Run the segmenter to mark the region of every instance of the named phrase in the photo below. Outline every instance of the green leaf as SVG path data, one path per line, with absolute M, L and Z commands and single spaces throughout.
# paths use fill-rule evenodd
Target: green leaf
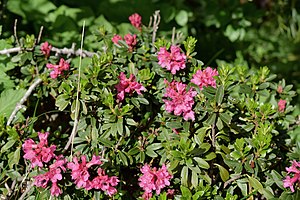
M 226 169 L 222 166 L 218 164 L 214 164 L 219 168 L 221 178 L 223 182 L 226 182 L 229 178 L 229 172 L 226 170 L 228 169 Z
M 267 198 L 265 199 L 270 199 L 274 198 L 274 196 L 270 191 L 265 188 L 264 188 L 260 190 L 259 189 L 259 193 L 260 193 L 265 197 Z
M 1 150 L 1 154 L 5 152 L 13 146 L 17 140 L 13 139 L 9 139 L 11 140 L 8 140 L 8 142 L 6 142 L 4 146 L 2 146 Z
M 139 153 L 140 151 L 140 149 L 136 146 L 134 147 L 128 151 L 128 154 L 131 155 L 135 155 Z
M 277 186 L 283 189 L 283 181 L 282 183 L 283 178 L 282 175 L 277 172 L 278 171 L 272 170 L 271 173 L 273 179 Z
M 199 167 L 203 168 L 204 169 L 209 169 L 210 167 L 210 165 L 203 159 L 198 157 L 194 157 L 194 160 L 198 163 Z
M 70 96 L 66 94 L 62 94 L 58 96 L 56 100 L 55 105 L 60 109 L 58 110 L 62 111 L 67 107 L 70 102 L 69 97 Z
M 216 97 L 216 101 L 219 106 L 221 103 L 222 103 L 224 95 L 224 87 L 225 86 L 221 85 L 217 88 Z
M 183 199 L 186 200 L 190 200 L 192 196 L 192 194 L 190 190 L 186 187 L 182 186 L 180 186 L 181 191 Z
M 208 161 L 213 160 L 215 157 L 216 159 L 216 154 L 213 152 L 208 153 L 210 154 L 205 155 L 204 159 Z
M 102 137 L 98 138 L 99 142 L 106 146 L 107 147 L 111 147 L 115 144 L 113 142 L 105 138 L 100 138 Z
M 181 184 L 184 186 L 188 186 L 188 167 L 186 166 L 184 166 L 181 171 Z
M 21 89 L 18 90 L 14 89 L 7 89 L 3 91 L 0 96 L 0 111 L 1 115 L 7 118 L 10 116 L 16 106 L 16 105 L 21 99 L 24 95 L 26 91 L 27 90 Z
M 151 149 L 146 149 L 146 155 L 150 156 L 152 158 L 159 156 Z
M 169 128 L 174 129 L 172 128 L 177 129 L 178 129 L 182 127 L 182 123 L 177 121 L 173 121 L 171 122 L 166 122 L 166 126 Z
M 134 119 L 128 118 L 126 120 L 127 125 L 136 126 L 139 124 L 133 120 Z
M 97 128 L 93 126 L 91 132 L 91 139 L 92 141 L 91 142 L 93 147 L 97 147 L 98 139 L 98 132 Z
M 196 172 L 192 171 L 192 173 L 191 182 L 194 188 L 196 188 L 198 185 L 198 174 Z
M 157 150 L 161 148 L 162 148 L 162 143 L 152 143 L 151 145 L 147 146 L 146 150 L 147 149 L 152 150 Z
M 121 117 L 122 118 L 118 118 L 117 125 L 117 130 L 118 132 L 122 137 L 123 133 L 123 118 Z
M 15 164 L 16 166 L 19 162 L 20 156 L 20 149 L 22 148 L 18 147 L 17 148 L 17 149 L 10 154 L 12 155 L 11 157 L 9 153 L 9 157 L 8 155 L 9 159 L 8 164 L 10 169 L 12 169 Z
M 219 115 L 220 119 L 228 125 L 231 123 L 232 118 L 229 114 L 225 113 L 219 113 Z
M 7 176 L 11 178 L 12 180 L 16 180 L 22 178 L 21 174 L 17 171 L 14 169 L 9 170 L 7 172 Z
M 1 71 L 0 72 L 0 83 L 1 87 L 3 87 L 5 89 L 13 88 L 14 86 L 14 81 L 10 79 L 10 78 L 5 72 Z M 3 70 L 1 69 L 2 67 L 0 64 L 0 69 Z
M 125 166 L 128 166 L 128 163 L 126 155 L 122 152 L 120 151 L 118 151 L 118 154 L 120 159 Z
M 248 186 L 247 182 L 239 180 L 236 181 L 239 188 L 240 188 L 243 195 L 246 196 L 248 195 Z
M 141 97 L 137 97 L 139 98 L 136 98 L 140 103 L 145 105 L 149 105 L 149 103 L 147 99 Z
M 188 15 L 187 11 L 183 10 L 180 10 L 177 14 L 175 18 L 176 23 L 181 26 L 185 26 L 187 24 L 188 20 Z
M 208 118 L 206 121 L 207 124 L 211 125 L 215 123 L 216 119 L 216 113 L 212 113 Z
M 263 186 L 256 178 L 248 176 L 248 179 L 250 184 L 254 189 L 259 190 L 263 189 Z

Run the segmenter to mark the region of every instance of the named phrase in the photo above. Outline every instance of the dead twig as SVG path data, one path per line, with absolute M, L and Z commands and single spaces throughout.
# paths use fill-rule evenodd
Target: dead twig
M 156 35 L 158 28 L 159 23 L 160 25 L 160 13 L 159 15 L 160 11 L 158 10 L 156 11 L 155 12 L 153 16 L 153 25 L 152 40 L 152 47 L 151 51 L 154 52 L 155 52 L 155 46 L 154 44 L 156 39 Z
M 14 36 L 17 43 L 20 48 L 21 46 L 18 39 L 17 32 L 17 19 L 15 19 L 14 28 Z
M 5 54 L 9 57 L 11 53 L 17 53 L 21 51 L 22 50 L 21 47 L 16 47 L 8 49 L 0 50 L 0 55 L 5 55 Z
M 41 43 L 40 42 L 43 30 L 43 26 L 41 26 L 40 29 L 37 41 L 37 44 Z
M 68 55 L 73 55 L 85 57 L 94 57 L 92 56 L 97 55 L 97 53 L 91 52 L 84 50 L 81 49 L 75 50 L 75 46 L 73 45 L 72 44 L 72 48 L 65 48 L 67 47 L 60 49 L 61 48 L 52 47 L 51 51 L 54 52 L 55 52 L 56 56 L 59 55 L 63 54 Z M 15 47 L 13 48 L 0 50 L 0 55 L 5 55 L 10 56 L 11 53 L 18 53 L 22 51 L 21 47 Z M 32 51 L 32 49 L 23 49 L 26 50 Z
M 31 188 L 34 186 L 34 182 L 31 182 L 30 185 L 28 185 L 26 189 L 19 199 L 20 200 L 21 200 L 25 199 L 26 195 L 30 192 Z
M 96 53 L 87 51 L 85 50 L 79 49 L 75 51 L 75 48 L 73 44 L 72 48 L 69 49 L 67 48 L 60 49 L 55 47 L 52 47 L 51 51 L 55 52 L 57 54 L 55 55 L 63 54 L 70 55 L 74 55 L 84 57 L 94 57 L 92 56 L 97 55 Z
M 242 175 L 238 175 L 228 180 L 224 183 L 224 188 L 225 188 L 232 182 L 242 177 Z
M 34 89 L 43 81 L 41 80 L 43 79 L 39 78 L 37 79 L 36 79 L 34 83 L 30 86 L 24 95 L 18 103 L 17 103 L 15 108 L 11 114 L 8 120 L 6 125 L 9 126 L 15 117 L 18 111 L 22 108 L 24 103 L 31 94 Z

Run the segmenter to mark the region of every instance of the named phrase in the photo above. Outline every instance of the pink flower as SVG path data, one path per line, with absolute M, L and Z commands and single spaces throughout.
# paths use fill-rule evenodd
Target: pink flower
M 216 80 L 212 77 L 217 76 L 218 76 L 218 71 L 209 67 L 208 67 L 202 71 L 200 70 L 196 70 L 198 71 L 194 74 L 192 79 L 191 82 L 199 86 L 201 91 L 203 88 L 204 87 L 211 86 L 215 88 L 216 86 Z
M 129 47 L 129 51 L 133 51 L 132 50 L 135 46 L 137 43 L 136 35 L 134 35 L 136 34 L 132 35 L 128 33 L 128 35 L 127 33 L 124 37 L 124 39 L 126 43 Z
M 61 58 L 58 65 L 54 65 L 50 63 L 46 64 L 46 67 L 49 69 L 53 69 L 50 73 L 50 77 L 54 79 L 55 78 L 56 78 L 60 75 L 61 75 L 63 71 L 65 71 L 69 70 L 69 63 L 62 58 Z
M 49 57 L 50 56 L 50 52 L 52 47 L 47 41 L 43 43 L 42 43 L 40 48 L 42 52 L 45 56 L 45 57 Z
M 63 166 L 66 164 L 66 159 L 61 155 L 62 156 L 58 156 L 55 162 L 49 166 L 49 171 L 44 174 L 41 174 L 34 177 L 34 185 L 38 186 L 36 187 L 41 187 L 45 188 L 47 187 L 49 182 L 53 183 L 52 184 L 50 191 L 51 195 L 54 196 L 59 196 L 62 192 L 62 190 L 58 187 L 57 182 L 60 180 L 62 180 L 62 176 L 61 172 L 66 170 L 67 169 Z
M 116 34 L 116 36 L 115 34 L 113 38 L 112 39 L 113 43 L 118 44 L 119 40 L 122 40 L 122 37 L 121 36 Z
M 109 196 L 113 196 L 117 191 L 114 187 L 115 186 L 119 183 L 118 177 L 114 176 L 110 177 L 107 175 L 106 175 L 104 170 L 100 168 L 99 168 L 97 172 L 98 172 L 98 176 L 94 178 L 91 182 L 91 184 L 92 188 L 99 189 L 97 190 L 101 189 L 101 190 L 106 192 Z
M 144 192 L 144 195 L 143 193 L 142 197 L 144 200 L 148 200 L 153 196 L 152 192 L 148 193 L 149 192 Z
M 90 167 L 87 166 L 86 157 L 87 156 L 83 155 L 81 157 L 81 163 L 78 162 L 78 158 L 76 157 L 73 158 L 73 162 L 69 162 L 67 165 L 67 168 L 71 169 L 72 171 L 71 175 L 73 180 L 74 180 L 77 187 L 80 188 L 86 188 L 90 187 L 90 183 L 89 179 L 90 175 L 88 171 L 88 168 Z M 91 164 L 88 166 L 92 166 L 92 164 Z
M 166 94 L 163 96 L 168 98 L 163 100 L 165 103 L 165 107 L 166 111 L 170 113 L 171 113 L 173 110 L 175 115 L 180 116 L 182 113 L 185 121 L 189 119 L 193 120 L 195 119 L 193 110 L 192 109 L 193 104 L 194 106 L 194 101 L 193 97 L 197 94 L 191 87 L 187 92 L 186 87 L 186 85 L 180 82 L 173 81 L 170 83 L 166 81 L 164 82 L 168 85 L 166 89 Z
M 280 99 L 278 103 L 278 108 L 279 112 L 284 112 L 286 104 L 286 100 L 284 100 Z
M 165 47 L 161 47 L 159 52 L 158 53 L 158 60 L 159 60 L 158 64 L 170 71 L 171 71 L 172 74 L 177 74 L 175 73 L 181 69 L 183 69 L 187 66 L 185 64 L 186 60 L 186 56 L 185 54 L 180 52 L 180 48 L 177 46 L 172 45 L 170 49 L 171 52 L 168 52 Z
M 144 174 L 139 178 L 139 186 L 145 191 L 143 197 L 144 199 L 148 199 L 151 198 L 152 194 L 152 190 L 155 190 L 157 195 L 159 195 L 162 189 L 165 187 L 170 185 L 170 181 L 169 181 L 172 177 L 172 176 L 168 171 L 164 163 L 161 168 L 157 170 L 157 168 L 153 166 L 152 170 L 148 164 L 146 164 L 141 168 L 141 172 Z
M 130 23 L 135 27 L 140 30 L 141 28 L 142 21 L 141 23 L 142 18 L 139 14 L 135 13 L 130 16 L 129 17 Z
M 94 165 L 101 165 L 102 163 L 100 159 L 100 156 L 95 156 L 94 154 L 91 161 L 87 163 L 86 160 L 86 156 L 82 154 L 81 159 L 81 163 L 79 163 L 77 157 L 73 157 L 73 162 L 69 162 L 66 167 L 72 170 L 71 175 L 73 180 L 75 180 L 75 183 L 78 188 L 84 188 L 87 190 L 96 189 L 100 189 L 105 192 L 110 196 L 114 195 L 117 191 L 117 190 L 113 187 L 117 185 L 119 181 L 117 177 L 115 176 L 110 177 L 106 175 L 104 170 L 100 168 L 98 168 L 96 176 L 91 175 L 89 172 L 90 168 Z
M 280 95 L 283 91 L 283 87 L 280 85 L 278 85 L 277 91 Z
M 174 198 L 175 190 L 176 189 L 168 189 L 167 192 L 167 199 L 173 199 Z
M 40 142 L 36 144 L 32 139 L 30 139 L 26 140 L 22 146 L 24 153 L 25 153 L 23 157 L 31 162 L 32 169 L 33 168 L 36 166 L 43 167 L 43 163 L 47 163 L 54 157 L 55 157 L 54 151 L 56 150 L 56 146 L 54 145 L 50 145 L 52 146 L 48 147 L 48 142 L 47 140 L 49 133 L 47 132 L 44 133 L 38 132 L 38 134 Z
M 283 185 L 285 188 L 289 187 L 293 193 L 295 191 L 294 189 L 294 185 L 295 183 L 299 185 L 300 183 L 300 162 L 297 162 L 294 160 L 291 167 L 286 168 L 286 172 L 287 170 L 288 174 L 293 173 L 293 177 L 287 176 L 283 181 Z
M 138 93 L 139 94 L 141 94 L 141 91 L 145 91 L 146 89 L 139 83 L 135 81 L 135 76 L 132 74 L 129 75 L 131 76 L 127 79 L 125 74 L 123 73 L 125 72 L 121 72 L 119 76 L 119 78 L 120 82 L 114 87 L 116 88 L 118 93 L 117 98 L 117 99 L 121 101 L 124 99 L 125 95 L 125 93 L 129 93 L 131 95 L 134 91 Z
M 93 155 L 93 156 L 92 160 L 88 163 L 86 161 L 86 157 L 87 156 L 83 155 L 81 157 L 81 163 L 78 162 L 78 158 L 76 157 L 73 158 L 73 162 L 69 162 L 67 165 L 67 168 L 71 169 L 72 171 L 71 175 L 73 180 L 75 180 L 75 183 L 78 188 L 87 188 L 91 187 L 89 179 L 90 175 L 88 171 L 89 168 L 94 165 L 99 165 L 101 164 L 100 157 L 98 156 Z
M 56 197 L 60 195 L 61 193 L 62 195 L 62 191 L 58 186 L 56 182 L 53 182 L 51 187 L 50 192 L 52 196 L 56 196 Z

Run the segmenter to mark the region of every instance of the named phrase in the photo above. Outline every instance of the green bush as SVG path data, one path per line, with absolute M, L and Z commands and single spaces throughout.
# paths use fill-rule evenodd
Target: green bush
M 174 33 L 170 40 L 156 32 L 159 16 L 157 11 L 152 18 L 152 23 L 148 26 L 135 27 L 128 23 L 120 26 L 113 26 L 101 16 L 93 35 L 85 35 L 84 28 L 81 40 L 84 49 L 86 40 L 95 52 L 70 49 L 59 49 L 53 45 L 50 54 L 40 52 L 45 43 L 39 44 L 39 38 L 28 35 L 17 40 L 13 37 L 0 40 L 1 58 L 1 94 L 0 99 L 1 119 L 1 161 L 0 187 L 3 197 L 25 199 L 48 199 L 51 195 L 61 193 L 53 185 L 57 183 L 62 192 L 58 198 L 67 199 L 109 199 L 108 188 L 115 187 L 112 199 L 134 199 L 141 198 L 145 191 L 139 185 L 144 178 L 146 166 L 151 170 L 148 182 L 163 181 L 152 194 L 145 192 L 154 199 L 274 199 L 295 199 L 299 194 L 283 187 L 283 180 L 286 175 L 285 168 L 290 166 L 290 160 L 299 160 L 299 148 L 289 134 L 293 132 L 297 126 L 297 120 L 291 114 L 294 108 L 291 102 L 296 93 L 292 89 L 292 85 L 287 85 L 284 79 L 278 82 L 274 81 L 276 77 L 267 67 L 250 68 L 246 65 L 221 64 L 214 70 L 196 58 L 196 39 Z M 106 185 L 117 177 L 118 183 L 102 188 L 88 188 L 89 181 L 98 176 L 106 178 Z M 89 164 L 82 164 L 82 172 L 90 174 L 74 174 L 77 157 L 80 163 L 84 163 L 82 156 L 86 156 Z M 36 182 L 45 174 L 53 179 Z M 48 174 L 55 169 L 58 176 Z M 74 177 L 83 177 L 80 183 Z

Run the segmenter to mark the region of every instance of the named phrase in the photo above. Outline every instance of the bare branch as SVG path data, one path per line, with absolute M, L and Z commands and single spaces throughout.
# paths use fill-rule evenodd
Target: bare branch
M 34 83 L 30 86 L 24 95 L 18 103 L 17 103 L 15 108 L 11 114 L 8 120 L 6 125 L 9 126 L 15 117 L 18 111 L 22 108 L 24 103 L 31 94 L 34 89 L 43 81 L 41 80 L 43 79 L 39 78 L 37 79 L 36 79 Z
M 14 28 L 14 36 L 17 43 L 20 48 L 21 46 L 18 39 L 17 32 L 17 19 L 15 19 Z
M 160 13 L 159 15 L 160 11 L 158 10 L 156 11 L 155 12 L 153 16 L 153 25 L 152 40 L 152 47 L 151 51 L 154 52 L 155 52 L 155 48 L 154 43 L 155 43 L 156 35 L 158 28 L 158 26 L 160 22 Z
M 0 55 L 2 55 L 7 54 L 5 55 L 10 56 L 11 53 L 17 53 L 21 51 L 22 50 L 21 47 L 16 47 L 8 49 L 0 50 Z
M 37 44 L 41 43 L 40 42 L 43 30 L 43 26 L 41 26 L 40 29 L 37 41 Z
M 97 55 L 97 53 L 91 52 L 84 50 L 80 50 L 82 49 L 75 50 L 74 44 L 73 46 L 72 44 L 72 48 L 65 48 L 59 49 L 61 48 L 52 47 L 51 51 L 56 53 L 56 56 L 61 54 L 72 55 L 80 56 L 85 57 L 94 57 L 92 56 Z M 16 47 L 8 49 L 0 50 L 0 55 L 5 55 L 10 56 L 11 53 L 17 53 L 21 51 L 22 51 L 21 47 Z M 24 50 L 28 50 L 32 51 L 32 49 L 26 49 Z
M 224 188 L 225 188 L 232 182 L 242 177 L 242 175 L 238 175 L 228 180 L 224 183 Z
M 211 131 L 212 133 L 212 137 L 211 135 L 212 139 L 212 146 L 215 147 L 216 137 L 216 135 L 215 130 L 216 132 L 215 127 L 215 121 L 212 125 Z
M 63 54 L 69 55 L 73 55 L 85 57 L 94 57 L 92 56 L 97 55 L 96 53 L 87 51 L 85 50 L 79 49 L 75 51 L 75 48 L 70 48 L 72 49 L 65 48 L 61 49 L 54 47 L 52 47 L 51 51 L 56 52 L 56 55 Z
M 33 186 L 34 186 L 34 182 L 31 182 L 30 185 L 28 185 L 25 191 L 21 196 L 19 199 L 19 200 L 23 200 L 30 191 Z

